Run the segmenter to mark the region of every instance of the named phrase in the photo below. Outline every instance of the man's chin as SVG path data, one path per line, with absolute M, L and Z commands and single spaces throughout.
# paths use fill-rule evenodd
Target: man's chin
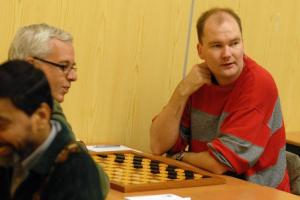
M 8 157 L 12 156 L 13 152 L 13 148 L 9 146 L 1 146 L 0 149 L 0 157 Z
M 62 94 L 57 94 L 59 95 L 55 95 L 54 98 L 57 102 L 62 103 L 64 100 L 64 95 Z
M 12 147 L 6 146 L 1 146 L 0 149 L 0 167 L 9 167 L 13 166 L 15 158 L 15 152 Z

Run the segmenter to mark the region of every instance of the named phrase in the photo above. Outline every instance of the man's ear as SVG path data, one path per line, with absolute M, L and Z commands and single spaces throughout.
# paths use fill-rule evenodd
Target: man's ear
M 30 116 L 31 124 L 31 130 L 32 130 L 31 134 L 31 138 L 35 144 L 36 145 L 40 145 L 46 139 L 50 132 L 51 128 L 50 120 L 51 114 L 51 110 L 47 103 L 42 103 L 38 109 L 36 109 L 34 113 Z
M 34 64 L 34 58 L 30 56 L 29 56 L 25 58 L 25 61 L 30 63 L 31 64 L 35 65 Z
M 39 118 L 43 120 L 44 119 L 49 121 L 51 116 L 51 110 L 48 104 L 43 102 L 44 103 L 41 103 L 40 107 L 36 110 L 34 114 L 36 114 Z
M 38 109 L 33 113 L 31 117 L 32 123 L 35 129 L 38 130 L 42 128 L 40 127 L 45 127 L 49 125 L 50 120 L 51 116 L 51 110 L 47 103 L 42 103 Z
M 197 49 L 199 57 L 203 60 L 205 60 L 203 58 L 203 54 L 202 50 L 203 46 L 200 41 L 197 45 Z

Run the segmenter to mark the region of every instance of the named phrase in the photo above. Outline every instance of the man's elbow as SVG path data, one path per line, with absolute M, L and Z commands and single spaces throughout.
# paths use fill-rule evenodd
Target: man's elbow
M 163 148 L 163 144 L 161 143 L 160 138 L 155 137 L 155 135 L 151 129 L 150 134 L 150 147 L 152 154 L 157 155 L 163 155 L 161 154 L 165 153 Z
M 154 144 L 149 145 L 152 147 L 150 147 L 152 154 L 157 155 L 162 155 L 164 153 L 166 152 L 163 152 L 161 148 L 160 149 L 159 145 L 155 144 L 157 145 Z
M 221 164 L 219 164 L 215 165 L 214 167 L 212 167 L 210 171 L 215 174 L 220 175 L 221 175 L 228 171 L 228 168 L 225 166 Z
M 160 151 L 157 151 L 153 150 L 152 153 L 153 155 L 160 156 L 164 153 Z

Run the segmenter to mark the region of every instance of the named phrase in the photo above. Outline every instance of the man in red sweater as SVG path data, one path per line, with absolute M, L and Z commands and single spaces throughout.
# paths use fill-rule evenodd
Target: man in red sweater
M 195 65 L 184 79 L 178 85 L 168 103 L 157 117 L 153 120 L 150 132 L 150 140 L 152 152 L 159 155 L 166 153 L 174 158 L 194 165 L 217 174 L 232 174 L 252 182 L 290 192 L 289 179 L 286 168 L 285 143 L 285 132 L 277 89 L 274 81 L 269 73 L 244 53 L 241 21 L 238 15 L 230 9 L 214 8 L 203 13 L 198 20 L 197 25 L 198 38 L 199 42 L 197 46 L 199 57 L 206 62 Z

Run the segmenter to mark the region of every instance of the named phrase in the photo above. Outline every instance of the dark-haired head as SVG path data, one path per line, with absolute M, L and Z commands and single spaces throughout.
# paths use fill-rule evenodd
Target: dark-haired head
M 27 62 L 19 60 L 12 60 L 4 63 L 0 65 L 0 98 L 4 98 L 8 99 L 12 102 L 14 106 L 23 111 L 30 116 L 40 107 L 42 103 L 46 103 L 52 110 L 53 100 L 51 95 L 51 91 L 46 77 L 42 71 L 36 68 L 31 64 Z

